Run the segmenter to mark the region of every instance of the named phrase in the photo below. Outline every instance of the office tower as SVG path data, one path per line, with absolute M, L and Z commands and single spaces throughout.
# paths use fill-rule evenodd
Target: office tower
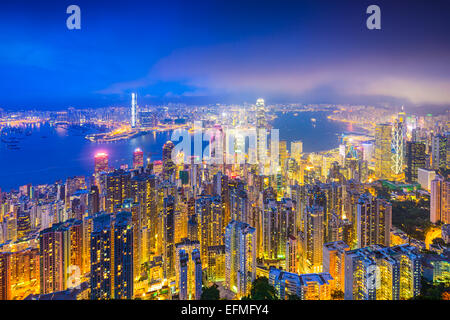
M 133 244 L 133 236 L 132 213 L 123 211 L 116 214 L 113 226 L 113 247 L 112 254 L 114 258 L 113 263 L 114 267 L 112 271 L 114 279 L 113 285 L 114 299 L 129 299 L 133 298 L 134 292 L 133 290 L 134 286 L 134 267 L 133 246 L 137 244 Z
M 143 152 L 140 148 L 136 148 L 133 153 L 133 168 L 135 169 L 140 168 L 144 166 L 144 156 Z
M 220 197 L 205 196 L 201 196 L 195 200 L 195 211 L 199 224 L 199 239 L 201 246 L 201 256 L 203 261 L 207 262 L 207 253 L 208 247 L 212 246 L 223 245 L 223 210 Z
M 405 173 L 405 178 L 407 182 L 417 182 L 418 176 L 418 168 L 426 168 L 426 160 L 425 145 L 424 143 L 408 141 L 406 145 L 406 159 L 407 165 Z
M 165 197 L 163 201 L 163 214 L 162 233 L 163 257 L 163 263 L 164 277 L 169 278 L 175 276 L 175 243 L 174 232 L 175 230 L 174 219 L 175 201 L 173 195 L 168 195 L 168 197 Z
M 113 258 L 112 253 L 114 238 L 113 234 L 111 233 L 112 221 L 110 214 L 103 214 L 93 218 L 93 225 L 90 240 L 90 244 L 91 270 L 90 274 L 91 300 L 97 300 L 110 299 L 113 297 L 112 292 L 113 281 L 111 272 L 113 267 Z
M 331 291 L 333 279 L 329 273 L 297 274 L 281 270 L 274 267 L 270 267 L 269 272 L 269 284 L 275 288 L 278 297 L 283 300 L 287 300 L 294 295 L 302 300 L 330 300 L 331 296 Z
M 136 127 L 137 123 L 137 98 L 135 93 L 132 93 L 131 111 L 131 127 Z
M 391 146 L 392 128 L 390 124 L 384 124 L 377 124 L 375 131 L 375 149 L 374 153 L 375 169 L 375 176 L 380 179 L 390 179 L 392 174 L 392 170 L 391 165 L 392 161 L 391 152 Z
M 392 217 L 392 207 L 390 203 L 383 199 L 374 198 L 370 193 L 365 193 L 358 199 L 356 224 L 357 230 L 357 247 L 362 248 L 372 244 L 379 244 L 389 246 L 390 242 L 390 232 Z
M 431 182 L 430 203 L 430 221 L 433 223 L 441 222 L 445 224 L 450 223 L 450 181 L 446 181 L 442 176 L 437 175 L 435 179 Z
M 400 300 L 409 299 L 416 296 L 420 293 L 421 269 L 420 255 L 417 252 L 416 248 L 407 244 L 387 248 L 377 245 L 345 252 L 345 291 L 344 296 L 345 300 Z
M 351 249 L 344 241 L 340 240 L 340 241 L 325 243 L 323 249 L 323 272 L 329 273 L 334 280 L 333 290 L 338 290 L 344 292 L 345 278 L 345 252 Z
M 130 181 L 131 177 L 130 172 L 125 171 L 121 169 L 113 171 L 106 176 L 106 198 L 105 211 L 108 213 L 115 213 L 116 208 L 120 208 L 124 200 L 130 197 L 131 192 L 130 187 L 131 186 Z
M 404 151 L 405 131 L 404 123 L 403 121 L 403 117 L 399 115 L 398 119 L 394 122 L 392 130 L 392 142 L 391 146 L 392 160 L 392 173 L 395 177 L 399 177 L 403 172 Z
M 248 294 L 251 288 L 251 282 L 255 279 L 256 271 L 256 232 L 255 228 L 251 227 L 247 224 L 239 221 L 232 220 L 226 228 L 225 237 L 225 270 L 225 287 L 237 294 L 238 298 Z
M 94 158 L 95 168 L 95 174 L 97 174 L 103 172 L 107 172 L 108 170 L 108 154 L 103 152 L 100 152 L 96 154 Z
M 260 98 L 261 99 L 257 99 L 255 109 L 256 107 L 256 119 L 257 141 L 257 159 L 259 165 L 263 165 L 266 159 L 267 155 L 267 122 L 265 114 L 266 113 L 265 108 L 265 104 L 264 100 Z
M 418 171 L 418 182 L 421 186 L 421 188 L 427 190 L 429 193 L 431 190 L 431 182 L 435 179 L 436 175 L 436 173 L 434 170 L 430 170 L 425 168 L 419 168 Z
M 219 245 L 217 246 L 212 246 L 208 247 L 207 275 L 207 280 L 211 282 L 220 282 L 225 281 L 225 245 Z
M 304 273 L 316 273 L 322 271 L 322 266 L 324 235 L 324 208 L 320 206 L 314 205 L 306 208 L 305 217 L 305 231 L 303 235 L 302 250 L 302 268 Z
M 439 169 L 446 169 L 447 165 L 447 153 L 448 135 L 433 135 L 431 138 L 431 160 L 432 158 L 431 165 L 432 169 L 438 170 Z

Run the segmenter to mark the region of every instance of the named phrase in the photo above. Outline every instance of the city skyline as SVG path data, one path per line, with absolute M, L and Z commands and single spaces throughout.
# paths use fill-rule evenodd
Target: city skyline
M 172 300 L 172 304 L 161 304 L 162 312 L 196 316 L 239 315 L 277 316 L 271 300 L 450 300 L 450 85 L 449 2 L 403 1 L 263 1 L 187 0 L 107 2 L 81 0 L 76 4 L 18 1 L 0 4 L 0 27 L 8 26 L 0 36 L 0 145 L 0 300 L 144 300 L 150 311 L 157 300 Z M 205 308 L 203 300 L 224 300 Z M 298 308 L 302 302 L 290 301 L 282 304 Z

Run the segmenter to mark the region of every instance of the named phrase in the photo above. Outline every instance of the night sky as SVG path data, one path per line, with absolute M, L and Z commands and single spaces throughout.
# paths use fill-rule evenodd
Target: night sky
M 148 0 L 144 1 L 41 1 L 1 0 L 0 8 L 0 108 L 12 110 L 37 108 L 53 110 L 69 107 L 98 107 L 129 104 L 131 92 L 137 92 L 139 105 L 175 102 L 195 104 L 252 102 L 262 96 L 269 103 L 340 103 L 415 106 L 425 108 L 432 106 L 450 107 L 450 1 L 379 0 L 283 1 Z M 366 7 L 374 3 L 381 7 L 381 30 L 367 30 L 366 25 Z M 73 3 L 81 7 L 81 30 L 67 30 L 66 25 L 66 8 Z

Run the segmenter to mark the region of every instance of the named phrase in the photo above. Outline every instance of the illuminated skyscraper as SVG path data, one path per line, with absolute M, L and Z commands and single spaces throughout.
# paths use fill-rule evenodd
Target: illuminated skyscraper
M 398 300 L 409 299 L 418 295 L 420 291 L 421 273 L 422 275 L 420 257 L 416 248 L 407 244 L 387 248 L 379 245 L 373 245 L 368 247 L 345 252 L 345 292 L 344 296 L 346 300 Z
M 259 98 L 256 102 L 256 118 L 257 140 L 257 158 L 260 165 L 263 164 L 267 156 L 267 122 L 265 114 L 265 104 L 264 99 Z
M 394 123 L 392 131 L 392 144 L 391 148 L 392 156 L 392 171 L 393 175 L 398 177 L 403 173 L 404 151 L 405 130 L 404 123 L 404 118 L 402 114 L 399 114 L 399 116 Z
M 303 143 L 300 139 L 299 141 L 292 141 L 291 144 L 291 157 L 292 157 L 298 162 L 300 161 L 302 153 L 303 153 Z
M 408 141 L 406 145 L 406 155 L 407 165 L 405 173 L 405 178 L 407 182 L 417 182 L 418 178 L 418 168 L 426 168 L 426 148 L 424 143 Z
M 375 174 L 377 178 L 382 179 L 390 179 L 392 174 L 392 165 L 391 167 L 392 159 L 391 146 L 392 128 L 390 124 L 377 124 L 375 131 L 375 152 L 374 156 L 375 166 Z
M 447 163 L 450 159 L 447 159 L 447 147 L 448 143 L 449 135 L 433 135 L 431 139 L 431 158 L 432 160 L 431 167 L 436 170 L 440 169 L 444 169 L 447 167 Z
M 90 241 L 91 251 L 91 299 L 95 300 L 110 299 L 131 299 L 133 295 L 133 233 L 131 212 L 119 212 L 114 216 L 110 214 L 103 214 L 95 217 L 93 221 L 93 228 Z
M 137 98 L 135 93 L 132 93 L 131 111 L 131 125 L 133 128 L 136 127 L 137 121 Z
M 220 197 L 201 196 L 196 200 L 195 207 L 195 211 L 199 224 L 199 230 L 201 249 L 201 253 L 202 261 L 205 261 L 204 265 L 207 265 L 208 247 L 222 245 L 223 241 L 222 225 L 223 223 L 223 211 Z
M 225 239 L 225 264 L 226 268 L 225 283 L 226 287 L 241 297 L 249 293 L 252 281 L 255 279 L 256 271 L 256 232 L 255 228 L 251 227 L 247 224 L 239 221 L 232 220 L 226 228 Z
M 334 289 L 344 292 L 345 266 L 345 251 L 347 251 L 351 248 L 343 241 L 336 241 L 334 242 L 325 243 L 323 249 L 323 271 L 329 273 L 334 280 Z
M 119 169 L 112 172 L 107 175 L 106 180 L 106 194 L 105 209 L 107 213 L 114 213 L 116 208 L 120 208 L 124 200 L 130 197 L 131 191 L 131 186 L 130 181 L 131 177 L 130 172 Z
M 390 203 L 383 199 L 376 199 L 369 193 L 363 193 L 358 201 L 357 208 L 357 217 L 356 221 L 357 227 L 357 245 L 359 249 L 373 244 L 379 244 L 389 246 L 390 242 L 390 234 L 392 215 L 392 207 Z
M 430 202 L 430 220 L 432 223 L 436 223 L 440 221 L 445 224 L 450 224 L 450 181 L 446 181 L 443 177 L 438 175 L 431 183 Z
M 139 148 L 138 148 L 134 150 L 133 155 L 133 168 L 136 169 L 144 166 L 144 158 L 143 151 Z
M 314 205 L 306 208 L 305 231 L 303 238 L 302 251 L 302 263 L 303 271 L 306 272 L 313 273 L 322 272 L 323 247 L 324 239 L 324 221 L 325 215 L 323 207 Z
M 55 224 L 50 228 L 43 230 L 40 234 L 40 266 L 41 294 L 46 294 L 64 290 L 69 286 L 67 282 L 70 272 L 74 271 L 82 271 L 82 223 L 78 220 L 71 219 L 61 223 Z
M 95 173 L 97 174 L 101 172 L 107 172 L 108 170 L 108 154 L 103 152 L 100 152 L 95 155 Z
M 162 159 L 163 165 L 163 171 L 164 177 L 165 179 L 169 179 L 174 171 L 176 167 L 175 163 L 172 158 L 172 152 L 175 146 L 172 141 L 168 141 L 164 144 L 163 149 Z
M 200 251 L 198 249 L 194 249 L 190 252 L 186 252 L 184 249 L 180 249 L 178 255 L 178 278 L 179 296 L 180 300 L 199 300 L 201 296 L 202 290 L 202 267 L 200 255 Z
M 10 258 L 10 253 L 5 252 L 1 252 L 3 253 L 0 253 L 0 300 L 7 300 L 11 299 L 10 272 L 9 264 Z
M 175 242 L 174 234 L 175 230 L 174 219 L 175 201 L 173 195 L 168 195 L 170 196 L 164 198 L 163 203 L 163 215 L 162 232 L 163 240 L 162 238 L 163 252 L 163 264 L 164 274 L 166 278 L 170 278 L 175 276 Z
M 208 258 L 207 277 L 208 281 L 215 282 L 220 282 L 225 280 L 225 245 L 220 245 L 218 246 L 212 246 L 208 247 Z
M 133 237 L 132 214 L 128 212 L 120 212 L 116 214 L 114 225 L 114 236 L 113 243 L 114 269 L 112 271 L 114 279 L 114 299 L 132 299 L 134 294 L 133 287 L 134 289 L 134 260 L 133 249 L 134 245 Z
M 103 214 L 93 218 L 93 227 L 90 240 L 91 272 L 90 274 L 91 300 L 112 299 L 112 289 L 113 283 L 111 271 L 113 264 L 113 257 L 111 251 L 113 247 L 114 236 L 111 233 L 111 215 L 107 214 Z

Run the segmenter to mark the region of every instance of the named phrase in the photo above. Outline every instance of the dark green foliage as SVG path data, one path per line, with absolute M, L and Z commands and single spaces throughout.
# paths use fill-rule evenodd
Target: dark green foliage
M 208 288 L 203 288 L 200 300 L 219 300 L 220 298 L 220 292 L 216 284 L 214 284 Z
M 417 203 L 413 201 L 408 200 L 406 201 L 392 201 L 392 225 L 399 228 L 410 236 L 418 240 L 425 240 L 425 236 L 427 229 L 431 226 L 429 208 L 429 201 L 421 200 Z

